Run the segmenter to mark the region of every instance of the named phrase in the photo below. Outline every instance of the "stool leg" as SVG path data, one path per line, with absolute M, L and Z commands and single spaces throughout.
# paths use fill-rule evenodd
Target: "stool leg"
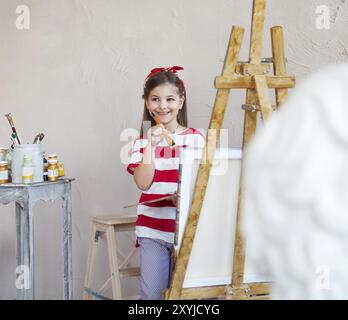
M 87 264 L 87 267 L 85 279 L 85 288 L 92 289 L 93 280 L 94 280 L 95 259 L 96 255 L 96 251 L 98 243 L 97 226 L 95 222 L 93 222 L 92 227 L 92 232 L 89 249 Z M 83 300 L 90 300 L 92 299 L 92 295 L 84 290 Z
M 107 231 L 107 242 L 110 268 L 112 285 L 113 297 L 114 300 L 122 299 L 121 291 L 121 287 L 117 257 L 116 235 L 115 234 L 114 226 L 108 226 Z

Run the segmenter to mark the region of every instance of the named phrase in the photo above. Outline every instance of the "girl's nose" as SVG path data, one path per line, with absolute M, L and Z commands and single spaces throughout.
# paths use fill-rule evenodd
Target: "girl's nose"
M 161 101 L 159 106 L 161 109 L 165 109 L 167 107 L 167 103 L 164 99 L 164 101 Z

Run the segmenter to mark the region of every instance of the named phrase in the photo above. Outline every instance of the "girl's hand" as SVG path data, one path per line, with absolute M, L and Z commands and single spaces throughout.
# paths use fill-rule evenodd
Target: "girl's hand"
M 176 208 L 178 205 L 178 195 L 176 192 L 175 195 L 171 200 L 172 202 L 175 206 Z
M 153 147 L 157 146 L 163 138 L 164 131 L 166 131 L 166 130 L 163 124 L 160 124 L 150 128 L 147 133 L 147 137 L 150 142 Z

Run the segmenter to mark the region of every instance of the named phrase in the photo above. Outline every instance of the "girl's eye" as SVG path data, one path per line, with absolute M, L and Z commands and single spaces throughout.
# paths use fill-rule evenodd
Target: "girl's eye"
M 175 99 L 173 98 L 168 98 L 167 101 L 175 101 Z
M 158 101 L 158 98 L 152 98 L 151 101 Z

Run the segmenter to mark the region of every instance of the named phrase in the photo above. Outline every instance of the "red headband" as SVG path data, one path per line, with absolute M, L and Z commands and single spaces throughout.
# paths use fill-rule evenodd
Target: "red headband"
M 184 70 L 184 68 L 180 66 L 173 66 L 171 67 L 166 67 L 168 68 L 161 67 L 152 69 L 148 75 L 145 79 L 144 87 L 146 86 L 146 82 L 154 75 L 157 73 L 162 71 L 171 72 L 175 74 L 181 82 L 182 84 L 184 94 L 185 92 L 185 88 L 184 81 L 177 75 L 177 71 L 182 70 Z

